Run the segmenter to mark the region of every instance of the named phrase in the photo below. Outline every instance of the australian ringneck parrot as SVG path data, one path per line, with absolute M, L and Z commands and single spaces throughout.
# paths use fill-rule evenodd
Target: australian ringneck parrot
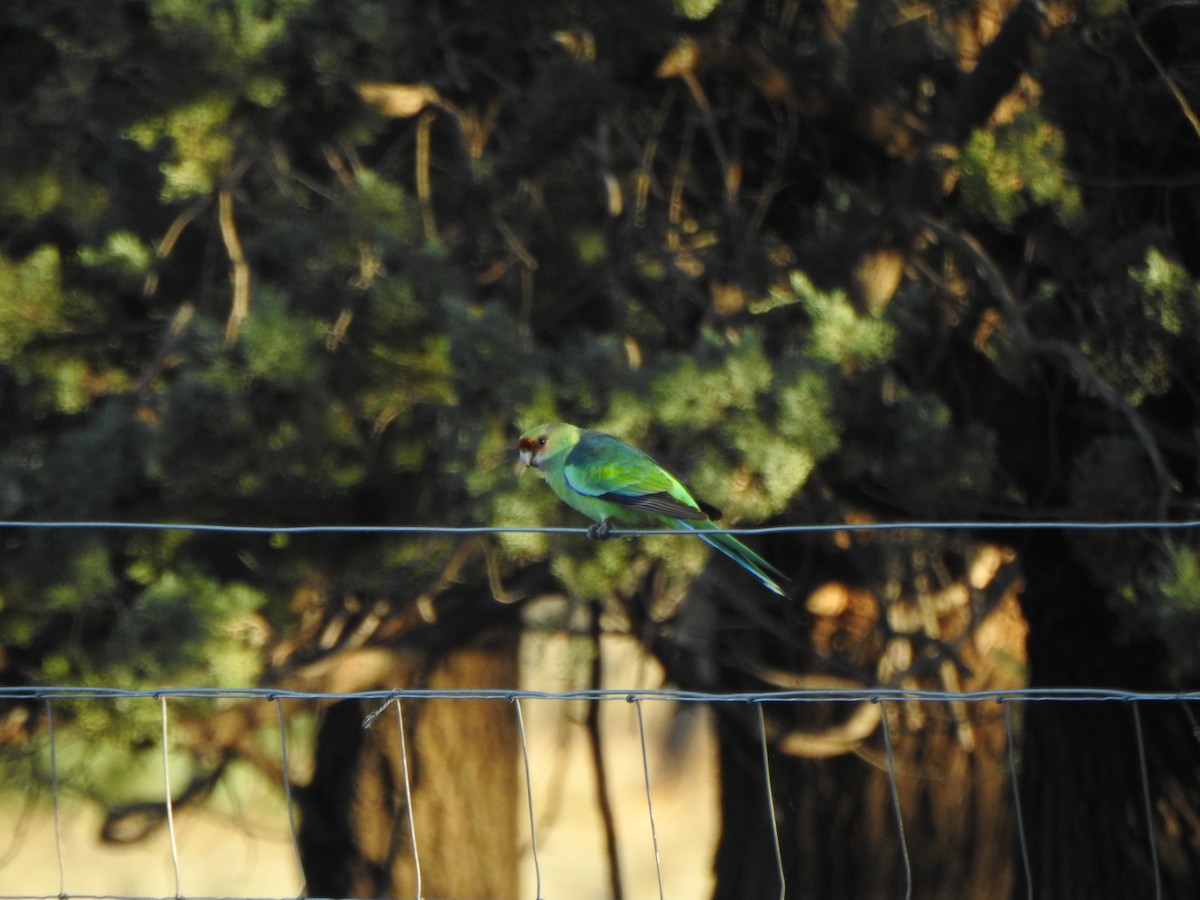
M 685 487 L 648 455 L 611 435 L 562 423 L 533 427 L 519 439 L 518 449 L 521 462 L 539 472 L 562 501 L 598 522 L 587 531 L 592 538 L 605 537 L 614 522 L 635 527 L 651 524 L 687 528 L 756 576 L 763 585 L 780 595 L 785 595 L 777 580 L 787 580 L 782 573 L 730 534 L 705 533 L 717 528 L 712 520 L 721 514 L 712 507 L 695 500 Z

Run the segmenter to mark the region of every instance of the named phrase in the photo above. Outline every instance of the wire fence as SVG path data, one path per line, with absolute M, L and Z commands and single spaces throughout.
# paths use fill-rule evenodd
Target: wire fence
M 593 689 L 568 691 L 423 689 L 328 693 L 249 688 L 233 689 L 170 688 L 123 690 L 99 687 L 66 686 L 62 687 L 0 687 L 0 702 L 36 702 L 44 705 L 52 793 L 57 887 L 53 890 L 24 890 L 0 876 L 0 900 L 100 900 L 163 900 L 168 897 L 210 900 L 218 899 L 190 892 L 181 871 L 181 856 L 176 831 L 169 750 L 172 746 L 171 703 L 179 701 L 259 701 L 276 705 L 286 825 L 298 880 L 304 884 L 290 760 L 282 701 L 301 700 L 323 703 L 351 700 L 375 707 L 362 720 L 363 729 L 394 728 L 399 739 L 403 772 L 402 789 L 418 896 L 422 898 L 420 840 L 413 817 L 413 795 L 404 723 L 404 704 L 428 700 L 481 700 L 510 705 L 516 723 L 527 815 L 526 829 L 534 879 L 531 894 L 536 900 L 562 892 L 556 889 L 544 895 L 534 791 L 537 761 L 531 752 L 523 706 L 532 700 L 562 702 L 582 700 L 629 704 L 634 706 L 647 820 L 649 824 L 660 900 L 665 900 L 655 809 L 656 803 L 643 707 L 653 703 L 734 704 L 753 707 L 758 724 L 762 789 L 770 821 L 780 898 L 785 897 L 784 864 L 775 811 L 782 798 L 775 796 L 764 710 L 779 704 L 816 703 L 864 703 L 888 704 L 965 702 L 999 704 L 1003 712 L 1007 744 L 1006 772 L 1010 781 L 1017 836 L 1026 884 L 1033 884 L 1019 785 L 1021 768 L 1014 739 L 1013 704 L 1027 703 L 1128 705 L 1138 754 L 1147 850 L 1154 884 L 1147 884 L 1147 896 L 1162 897 L 1152 810 L 1152 799 L 1141 710 L 1145 704 L 1180 704 L 1200 745 L 1200 724 L 1187 704 L 1200 702 L 1200 691 L 1152 692 L 1092 688 L 995 690 L 962 693 L 915 689 L 823 689 L 740 693 L 712 693 L 671 689 Z M 154 895 L 88 891 L 86 874 L 71 871 L 67 844 L 64 839 L 58 752 L 60 726 L 54 709 L 71 700 L 142 702 L 157 705 L 160 722 L 162 792 L 173 885 L 171 894 Z M 905 872 L 904 897 L 912 898 L 914 888 L 889 715 L 883 714 L 880 721 L 895 831 Z
M 576 527 L 511 525 L 469 526 L 324 524 L 310 525 L 254 525 L 176 522 L 143 522 L 108 520 L 0 520 L 0 528 L 43 530 L 113 530 L 184 531 L 205 533 L 287 535 L 322 534 L 439 535 L 540 534 L 589 535 L 589 529 Z M 704 529 L 706 534 L 750 535 L 898 531 L 980 531 L 1049 530 L 1089 531 L 1138 530 L 1163 531 L 1200 529 L 1200 519 L 1166 520 L 1103 520 L 1040 519 L 1022 520 L 972 521 L 967 520 L 815 523 L 771 526 Z M 614 528 L 607 532 L 608 536 L 695 535 L 696 531 L 684 528 Z
M 511 706 L 518 739 L 533 881 L 530 892 L 536 900 L 562 892 L 544 884 L 538 843 L 539 825 L 533 785 L 538 774 L 523 706 L 533 701 L 629 703 L 636 713 L 637 742 L 659 899 L 665 900 L 660 834 L 643 708 L 650 704 L 738 705 L 752 709 L 757 724 L 762 790 L 773 842 L 779 898 L 786 896 L 785 869 L 776 811 L 782 799 L 775 794 L 765 711 L 782 704 L 877 703 L 885 709 L 879 720 L 895 834 L 905 878 L 901 896 L 913 897 L 913 870 L 905 827 L 906 816 L 897 774 L 895 740 L 886 710 L 889 704 L 971 703 L 994 704 L 1002 711 L 1006 741 L 1005 772 L 1009 781 L 1020 864 L 1031 899 L 1034 885 L 1026 819 L 1020 803 L 1022 769 L 1013 720 L 1014 704 L 1126 704 L 1131 711 L 1130 727 L 1138 754 L 1142 817 L 1152 880 L 1146 887 L 1147 896 L 1163 897 L 1142 709 L 1149 704 L 1178 704 L 1200 746 L 1200 725 L 1189 704 L 1200 702 L 1200 691 L 1158 692 L 1086 687 L 956 691 L 896 687 L 855 689 L 833 688 L 720 693 L 664 688 L 619 688 L 552 691 L 521 689 L 405 689 L 334 693 L 258 688 L 157 687 L 138 690 L 78 685 L 70 686 L 0 686 L 0 705 L 21 703 L 43 706 L 50 778 L 56 870 L 53 889 L 29 888 L 11 883 L 0 867 L 0 900 L 165 900 L 219 900 L 190 891 L 181 870 L 171 785 L 172 704 L 180 701 L 272 703 L 277 711 L 284 818 L 297 880 L 304 883 L 284 701 L 336 702 L 356 701 L 374 708 L 361 720 L 363 729 L 394 728 L 398 735 L 403 778 L 401 785 L 418 899 L 422 896 L 421 838 L 416 825 L 404 715 L 406 704 L 429 700 L 482 701 Z M 87 875 L 72 870 L 64 828 L 59 749 L 63 727 L 55 711 L 73 701 L 156 704 L 160 721 L 162 813 L 166 823 L 173 887 L 171 894 L 98 893 L 87 885 Z M 0 528 L 185 531 L 237 534 L 486 534 L 509 533 L 586 534 L 586 529 L 518 526 L 461 527 L 321 525 L 305 526 L 253 526 L 191 523 L 96 521 L 0 521 Z M 1200 528 L 1200 520 L 1175 521 L 1073 521 L 840 523 L 723 529 L 719 532 L 740 535 L 858 531 L 1047 529 L 1090 530 L 1167 530 Z M 622 529 L 611 534 L 694 534 L 686 529 Z

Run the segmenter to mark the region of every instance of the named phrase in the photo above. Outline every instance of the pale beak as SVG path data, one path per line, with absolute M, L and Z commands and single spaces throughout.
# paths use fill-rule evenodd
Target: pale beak
M 521 449 L 519 452 L 519 460 L 527 467 L 533 467 L 533 455 L 532 451 L 525 449 Z

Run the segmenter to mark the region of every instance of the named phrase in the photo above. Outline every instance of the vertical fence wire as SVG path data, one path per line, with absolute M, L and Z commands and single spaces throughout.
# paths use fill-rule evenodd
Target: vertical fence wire
M 1158 900 L 1162 900 L 1162 880 L 1159 866 L 1148 768 L 1139 703 L 1135 701 L 1131 704 L 1134 724 L 1140 771 L 1151 866 L 1154 878 L 1154 897 Z
M 1189 721 L 1192 731 L 1193 738 L 1200 744 L 1200 724 L 1191 709 L 1187 700 L 1181 700 L 1180 702 Z
M 779 832 L 775 809 L 775 802 L 770 771 L 763 704 L 760 702 L 756 704 L 758 719 L 762 761 L 767 798 L 767 804 L 770 822 L 778 875 L 780 884 L 780 900 L 784 900 L 786 893 L 786 883 Z
M 648 810 L 659 896 L 661 900 L 665 900 L 665 895 L 654 810 L 648 761 L 647 745 L 644 722 L 640 700 L 631 697 L 630 701 L 635 707 L 639 732 Z
M 904 864 L 906 880 L 905 899 L 911 900 L 913 893 L 913 876 L 905 832 L 895 767 L 894 753 L 890 733 L 886 701 L 876 698 L 882 707 L 881 721 L 893 806 L 897 824 L 900 847 Z
M 542 883 L 540 865 L 538 854 L 531 773 L 527 742 L 520 702 L 520 699 L 514 696 L 510 699 L 514 706 L 524 767 L 531 841 L 532 858 L 535 872 L 535 900 L 542 900 Z
M 167 698 L 164 694 L 159 696 L 161 719 L 161 737 L 166 817 L 175 885 L 175 898 L 182 898 L 179 860 L 173 814 L 173 806 L 169 763 Z
M 1007 745 L 1007 759 L 1013 794 L 1013 805 L 1018 839 L 1026 885 L 1026 895 L 1029 900 L 1033 900 L 1034 894 L 1032 871 L 1021 801 L 1016 756 L 1014 733 L 1010 702 L 1002 701 L 1005 721 Z
M 67 897 L 61 817 L 57 768 L 57 745 L 52 702 L 46 697 L 45 704 L 49 747 L 53 821 L 59 884 L 59 897 Z
M 422 900 L 422 875 L 415 826 L 409 765 L 407 754 L 405 730 L 400 698 L 396 697 L 395 704 L 403 773 L 404 795 L 415 876 L 415 882 L 414 887 L 416 900 Z
M 291 786 L 292 782 L 287 745 L 286 726 L 281 697 L 273 697 L 275 702 L 280 740 L 281 764 L 290 838 L 300 882 L 300 890 L 298 896 L 303 897 L 307 888 L 307 881 L 300 849 Z

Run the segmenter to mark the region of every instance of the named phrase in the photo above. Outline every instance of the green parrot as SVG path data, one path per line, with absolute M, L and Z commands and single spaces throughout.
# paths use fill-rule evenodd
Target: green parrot
M 720 518 L 720 511 L 693 498 L 686 488 L 647 454 L 610 435 L 560 422 L 533 427 L 519 439 L 518 450 L 521 461 L 539 472 L 560 499 L 597 522 L 588 529 L 588 535 L 595 539 L 606 537 L 614 522 L 635 527 L 653 524 L 687 528 L 753 574 L 765 587 L 782 596 L 786 596 L 777 580 L 788 580 L 782 573 L 731 535 L 705 533 L 717 528 L 712 519 Z

